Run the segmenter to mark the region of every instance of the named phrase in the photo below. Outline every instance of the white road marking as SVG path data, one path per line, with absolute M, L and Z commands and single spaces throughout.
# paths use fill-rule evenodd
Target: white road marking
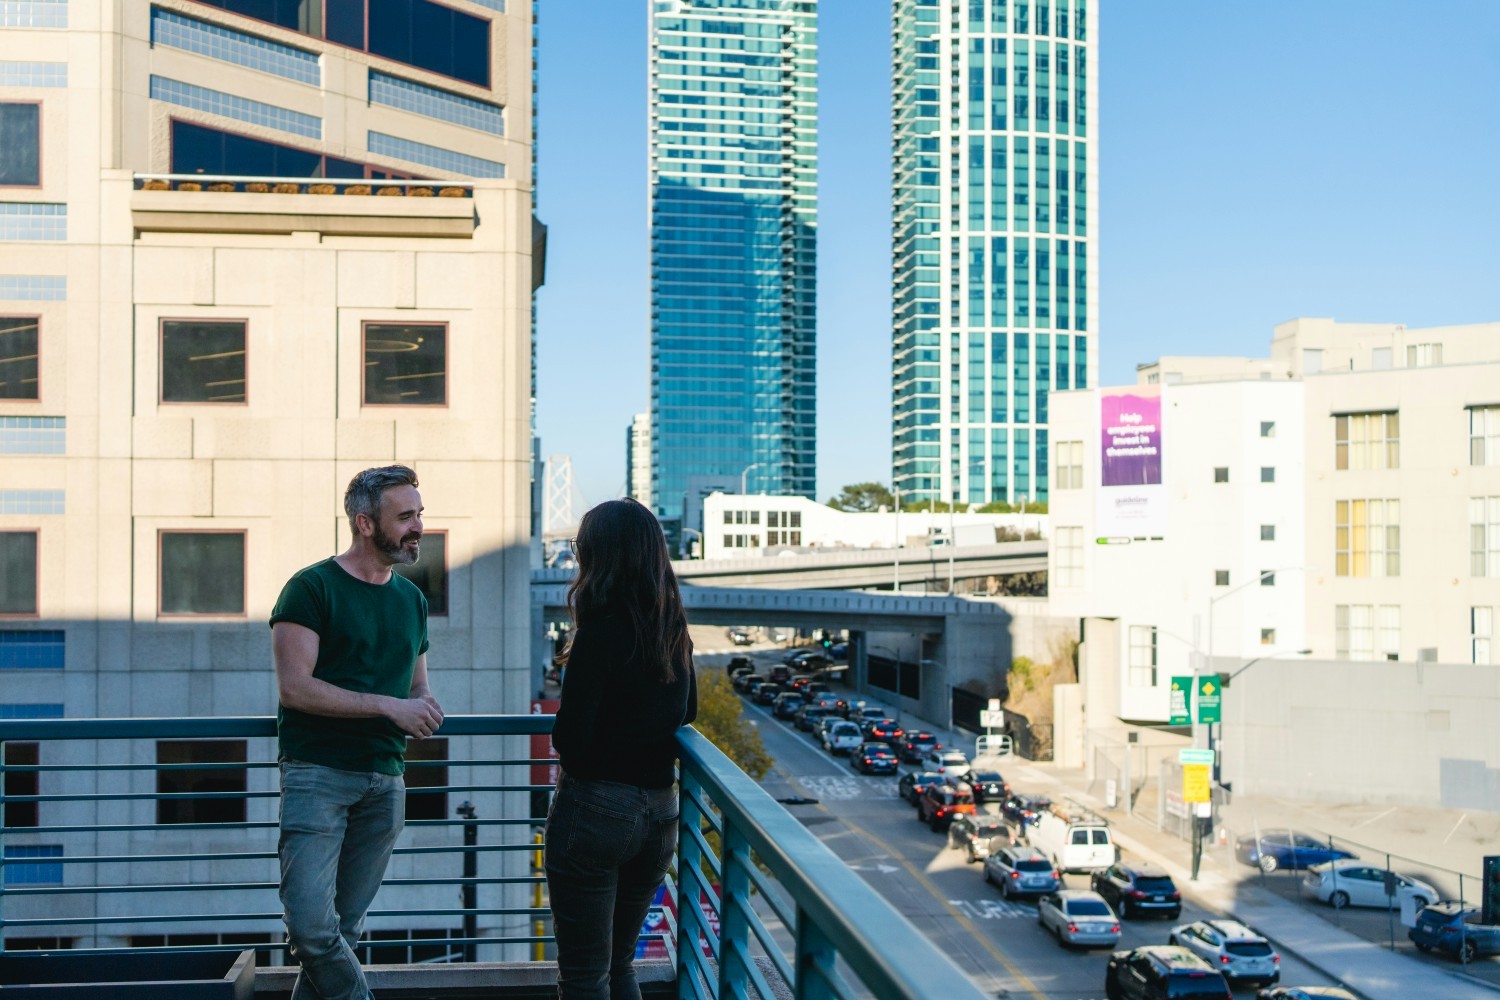
M 848 864 L 848 866 L 851 870 L 858 871 L 876 871 L 883 874 L 895 873 L 901 870 L 897 867 L 888 865 L 881 863 L 877 863 L 872 866 Z
M 1035 918 L 1036 912 L 1005 900 L 983 899 L 981 900 L 948 900 L 949 904 L 971 918 L 978 919 Z

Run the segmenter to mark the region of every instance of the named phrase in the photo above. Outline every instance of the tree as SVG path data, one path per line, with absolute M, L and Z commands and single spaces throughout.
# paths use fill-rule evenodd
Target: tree
M 759 732 L 754 725 L 742 717 L 742 706 L 727 677 L 720 670 L 712 668 L 698 672 L 698 711 L 694 726 L 733 762 L 758 782 L 772 766 L 774 760 L 765 748 Z
M 883 506 L 889 510 L 895 509 L 894 497 L 886 486 L 876 481 L 846 485 L 839 496 L 830 499 L 827 505 L 839 510 L 855 512 L 872 512 Z

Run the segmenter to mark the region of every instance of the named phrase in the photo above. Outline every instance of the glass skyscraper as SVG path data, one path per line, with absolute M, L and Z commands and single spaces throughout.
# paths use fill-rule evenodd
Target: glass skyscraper
M 1085 0 L 1027 3 L 1008 0 L 893 0 L 893 476 L 903 498 L 969 503 L 1046 501 L 1048 493 L 1048 392 L 1089 386 L 1096 382 L 1097 207 L 1093 194 L 1097 175 L 1094 60 L 1097 43 L 1097 9 Z
M 732 479 L 752 492 L 813 495 L 815 467 L 816 0 L 652 0 L 650 81 L 651 397 L 650 401 L 652 505 L 666 518 L 678 517 L 691 479 Z

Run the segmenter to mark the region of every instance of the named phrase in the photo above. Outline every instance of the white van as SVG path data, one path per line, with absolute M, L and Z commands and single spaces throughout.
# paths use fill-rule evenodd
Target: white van
M 1030 844 L 1051 859 L 1059 872 L 1089 872 L 1102 870 L 1117 862 L 1117 851 L 1106 819 L 1070 800 L 1053 805 L 1041 814 L 1027 833 Z

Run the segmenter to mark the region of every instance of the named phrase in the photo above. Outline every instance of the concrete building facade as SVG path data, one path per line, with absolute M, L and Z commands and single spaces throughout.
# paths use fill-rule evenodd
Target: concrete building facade
M 626 436 L 626 456 L 627 478 L 625 495 L 633 498 L 648 507 L 652 506 L 650 470 L 650 416 L 648 412 L 634 414 Z
M 416 467 L 427 512 L 423 558 L 409 573 L 429 597 L 433 689 L 449 712 L 526 712 L 531 691 L 528 551 L 530 531 L 531 49 L 529 5 L 465 1 L 405 4 L 411 30 L 448 26 L 449 46 L 400 47 L 376 10 L 357 39 L 341 23 L 298 20 L 290 5 L 180 0 L 110 4 L 0 1 L 0 113 L 6 114 L 6 170 L 36 171 L 33 185 L 0 178 L 0 440 L 6 474 L 0 512 L 0 712 L 9 717 L 270 715 L 277 708 L 267 616 L 288 575 L 348 545 L 341 492 L 358 469 L 400 462 Z M 155 747 L 156 759 L 274 760 L 271 740 Z M 18 831 L 5 844 L 64 856 L 111 854 L 106 835 L 37 836 Z M 191 835 L 196 851 L 266 846 L 264 835 L 206 831 Z M 457 929 L 387 916 L 370 926 L 395 940 Z M 451 906 L 449 890 L 412 888 L 392 895 L 399 906 Z M 99 942 L 182 931 L 148 924 L 101 928 Z M 42 805 L 42 826 L 88 819 L 75 805 Z M 482 741 L 457 739 L 415 751 L 467 758 Z M 40 882 L 73 880 L 79 865 L 28 868 Z M 270 800 L 247 799 L 237 809 L 249 821 L 275 818 Z M 117 776 L 131 792 L 156 789 L 150 769 Z M 418 844 L 447 843 L 457 829 L 425 829 L 408 835 Z M 393 863 L 392 875 L 416 875 L 430 865 L 417 855 Z M 247 770 L 247 791 L 274 788 L 274 771 Z M 526 867 L 517 859 L 481 863 L 497 875 Z M 501 814 L 499 794 L 479 794 L 481 813 Z M 65 789 L 70 778 L 43 774 L 43 792 Z M 264 924 L 250 921 L 229 931 L 275 936 Z M 133 820 L 151 824 L 150 802 L 140 802 Z M 189 841 L 162 831 L 162 852 Z M 446 793 L 426 805 L 451 817 Z

